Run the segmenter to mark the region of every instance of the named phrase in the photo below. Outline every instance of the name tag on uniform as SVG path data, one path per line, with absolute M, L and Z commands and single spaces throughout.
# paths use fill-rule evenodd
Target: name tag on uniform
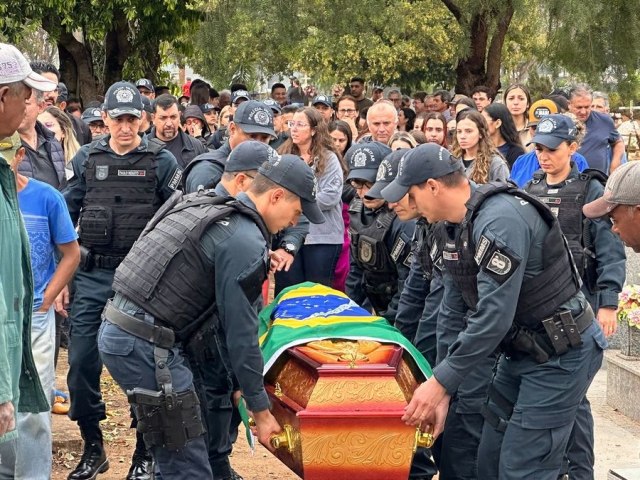
M 123 177 L 145 177 L 146 175 L 146 170 L 123 170 L 119 169 L 117 173 L 118 176 Z
M 443 251 L 443 257 L 445 260 L 452 261 L 457 261 L 459 258 L 458 253 L 454 252 Z

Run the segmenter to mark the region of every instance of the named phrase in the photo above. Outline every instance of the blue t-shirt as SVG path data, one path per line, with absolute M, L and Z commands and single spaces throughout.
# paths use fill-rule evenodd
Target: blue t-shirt
M 580 146 L 578 152 L 584 156 L 588 162 L 589 168 L 597 169 L 608 175 L 611 161 L 611 146 L 619 140 L 620 136 L 610 116 L 593 110 L 585 122 L 586 134 Z
M 40 308 L 43 300 L 44 292 L 54 273 L 56 268 L 55 254 L 57 245 L 72 242 L 78 238 L 72 222 L 64 199 L 61 193 L 46 183 L 30 178 L 25 188 L 18 195 L 19 206 L 22 213 L 30 243 L 31 261 L 34 280 L 34 310 Z
M 529 181 L 533 179 L 533 174 L 541 168 L 535 151 L 532 151 L 520 156 L 513 165 L 511 170 L 510 179 L 516 183 L 522 189 Z M 588 168 L 590 168 L 585 158 L 580 153 L 574 153 L 571 158 L 571 159 L 576 165 L 579 171 L 581 172 Z

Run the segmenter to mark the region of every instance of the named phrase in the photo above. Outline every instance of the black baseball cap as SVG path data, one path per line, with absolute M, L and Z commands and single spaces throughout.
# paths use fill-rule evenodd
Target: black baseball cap
M 139 87 L 145 88 L 152 92 L 155 92 L 154 86 L 150 80 L 145 78 L 142 78 L 138 80 L 137 81 L 135 85 L 137 89 Z
M 278 157 L 277 152 L 269 146 L 261 142 L 255 141 L 244 141 L 232 150 L 225 165 L 224 172 L 241 172 L 254 170 L 258 170 L 264 162 L 273 161 Z
M 535 144 L 539 144 L 551 149 L 556 149 L 565 141 L 573 142 L 576 138 L 577 129 L 572 119 L 562 114 L 554 114 L 542 117 L 536 128 L 535 134 L 531 140 L 527 145 Z
M 88 124 L 98 121 L 103 121 L 101 114 L 101 110 L 96 107 L 91 107 L 93 108 L 88 108 L 84 110 L 81 117 L 82 121 Z
M 199 106 L 203 114 L 208 113 L 212 111 L 217 111 L 218 113 L 221 109 L 209 103 L 207 103 Z
M 263 103 L 271 108 L 275 115 L 276 114 L 281 114 L 282 110 L 279 104 L 274 100 L 270 98 L 263 100 Z
M 142 94 L 141 98 L 143 105 L 143 110 L 149 113 L 154 113 L 153 111 L 153 107 L 150 99 Z
M 68 90 L 65 84 L 59 81 L 58 86 L 58 97 L 57 101 L 60 102 L 67 101 L 69 96 L 68 91 Z
M 243 132 L 248 133 L 261 133 L 276 137 L 274 129 L 273 116 L 272 110 L 268 106 L 261 102 L 250 100 L 242 103 L 238 106 L 233 116 L 233 123 L 240 127 Z
M 414 149 L 410 149 L 400 160 L 396 177 L 389 185 L 382 189 L 382 195 L 388 202 L 398 202 L 407 194 L 411 186 L 421 184 L 431 178 L 436 179 L 463 169 L 463 161 L 451 154 L 447 149 L 433 143 L 421 144 Z
M 332 106 L 332 102 L 330 98 L 328 96 L 324 95 L 319 95 L 312 99 L 312 106 L 314 106 L 318 104 L 322 104 L 326 106 L 331 108 Z
M 128 82 L 121 81 L 113 84 L 107 91 L 103 108 L 111 118 L 117 118 L 123 115 L 131 115 L 140 118 L 144 107 L 141 99 L 141 95 L 135 86 Z
M 365 195 L 365 198 L 376 199 L 383 199 L 382 190 L 396 178 L 399 163 L 403 156 L 412 149 L 407 148 L 403 148 L 394 151 L 385 157 L 378 168 L 374 185 L 371 187 Z
M 247 100 L 245 101 L 251 100 L 249 92 L 245 90 L 238 90 L 232 93 L 232 98 L 231 103 L 234 104 L 238 102 L 238 100 L 242 99 Z
M 361 179 L 371 182 L 375 182 L 378 169 L 384 158 L 393 151 L 388 146 L 380 142 L 372 141 L 373 142 L 361 143 L 352 145 L 346 153 L 345 157 L 347 161 L 349 172 L 346 180 L 357 179 Z
M 325 217 L 316 202 L 317 184 L 313 171 L 300 156 L 289 154 L 285 154 L 265 163 L 259 168 L 258 173 L 266 177 L 275 183 L 290 191 L 299 197 L 301 201 L 302 209 L 304 214 L 311 223 L 320 224 L 325 222 Z

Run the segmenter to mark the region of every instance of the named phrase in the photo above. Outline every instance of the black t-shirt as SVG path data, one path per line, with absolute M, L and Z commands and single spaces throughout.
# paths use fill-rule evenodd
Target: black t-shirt
M 525 153 L 524 149 L 521 145 L 510 143 L 506 143 L 498 147 L 498 150 L 505 159 L 510 169 L 511 169 L 517 158 Z
M 179 132 L 178 135 L 172 140 L 165 142 L 167 150 L 171 152 L 177 160 L 179 165 L 182 167 L 184 167 L 182 159 L 183 141 Z

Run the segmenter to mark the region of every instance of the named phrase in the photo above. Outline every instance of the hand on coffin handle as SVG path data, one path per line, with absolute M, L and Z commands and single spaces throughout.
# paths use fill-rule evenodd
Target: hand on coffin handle
M 281 432 L 282 428 L 269 410 L 264 410 L 259 412 L 253 412 L 252 417 L 255 421 L 257 431 L 256 435 L 260 443 L 272 452 L 276 451 L 270 439 L 275 435 Z
M 444 425 L 448 410 L 450 400 L 450 396 L 442 385 L 432 376 L 428 381 L 422 384 L 415 390 L 411 400 L 405 408 L 405 412 L 402 419 L 406 424 L 421 427 L 423 431 L 432 432 L 434 440 L 443 431 Z

